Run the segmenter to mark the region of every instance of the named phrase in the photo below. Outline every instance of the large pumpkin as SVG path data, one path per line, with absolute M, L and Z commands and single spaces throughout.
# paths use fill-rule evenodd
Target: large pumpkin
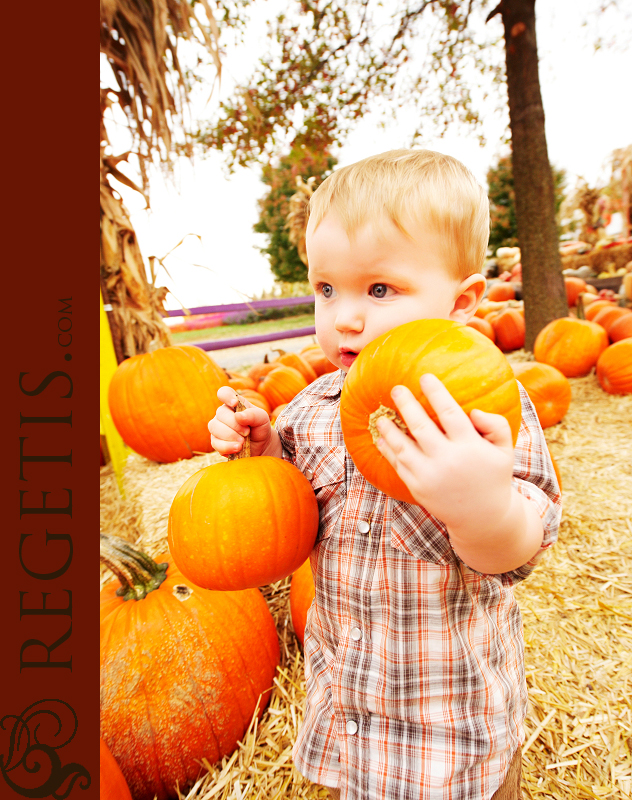
M 537 361 L 554 366 L 567 377 L 578 377 L 588 374 L 604 349 L 608 346 L 608 337 L 604 328 L 594 322 L 568 317 L 564 317 L 552 321 L 539 332 L 534 343 L 534 356 Z
M 100 800 L 132 800 L 129 788 L 121 770 L 102 737 L 100 740 Z
M 290 605 L 292 624 L 296 635 L 302 645 L 304 645 L 304 636 L 307 618 L 307 613 L 315 597 L 315 587 L 309 558 L 292 574 L 290 589 Z
M 193 585 L 179 571 L 168 554 L 157 563 L 122 540 L 103 536 L 101 558 L 121 579 L 123 595 L 117 594 L 118 580 L 111 583 L 100 592 L 100 635 L 101 735 L 119 765 L 135 800 L 177 798 L 176 783 L 183 791 L 195 781 L 201 769 L 200 760 L 205 757 L 212 764 L 234 751 L 247 729 L 256 710 L 259 718 L 267 704 L 280 654 L 275 622 L 259 589 L 236 592 L 211 592 Z
M 516 377 L 524 387 L 534 405 L 541 427 L 545 428 L 560 422 L 568 410 L 572 396 L 570 382 L 558 369 L 547 364 L 535 362 L 522 362 L 511 365 Z
M 137 355 L 123 361 L 118 367 L 111 380 L 108 400 L 113 421 L 123 440 L 140 455 L 157 462 L 170 462 L 190 458 L 198 453 L 210 452 L 212 448 L 207 425 L 221 403 L 217 397 L 217 389 L 229 383 L 226 374 L 201 348 L 188 345 L 159 348 L 149 353 Z
M 470 327 L 453 321 L 432 319 L 410 322 L 390 330 L 364 347 L 349 370 L 344 382 L 341 397 L 341 423 L 346 446 L 356 466 L 369 482 L 393 498 L 410 502 L 416 502 L 406 486 L 374 444 L 377 434 L 375 426 L 376 417 L 382 414 L 399 419 L 390 392 L 395 385 L 406 385 L 437 423 L 436 415 L 421 391 L 419 379 L 424 373 L 432 373 L 441 379 L 454 398 L 467 413 L 476 408 L 505 416 L 509 423 L 515 445 L 521 420 L 521 407 L 519 389 L 511 367 L 502 353 L 487 337 Z
M 603 390 L 612 394 L 627 394 L 632 393 L 632 338 L 625 338 L 611 345 L 604 350 L 598 359 L 596 370 L 597 378 Z
M 319 523 L 318 505 L 311 484 L 298 468 L 284 459 L 264 456 L 253 458 L 238 458 L 210 465 L 191 476 L 179 489 L 172 503 L 168 525 L 169 548 L 179 569 L 196 585 L 211 589 L 226 590 L 262 586 L 290 575 L 306 559 L 314 545 Z

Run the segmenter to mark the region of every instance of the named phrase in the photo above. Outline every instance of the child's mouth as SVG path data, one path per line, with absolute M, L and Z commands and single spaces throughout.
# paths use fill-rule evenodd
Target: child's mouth
M 347 350 L 340 350 L 340 360 L 343 366 L 347 367 L 351 366 L 358 354 L 358 353 L 353 351 Z

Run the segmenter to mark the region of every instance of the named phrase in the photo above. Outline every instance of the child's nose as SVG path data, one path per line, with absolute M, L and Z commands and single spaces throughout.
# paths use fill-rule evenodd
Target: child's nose
M 338 309 L 336 317 L 335 326 L 337 331 L 342 332 L 350 331 L 359 332 L 363 330 L 364 321 L 361 311 L 356 305 L 348 304 Z

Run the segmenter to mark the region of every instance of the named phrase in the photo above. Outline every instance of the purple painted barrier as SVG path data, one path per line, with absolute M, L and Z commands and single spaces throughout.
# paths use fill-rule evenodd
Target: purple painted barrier
M 250 311 L 261 309 L 289 307 L 299 305 L 306 305 L 314 302 L 314 295 L 309 296 L 286 298 L 279 298 L 241 303 L 207 306 L 197 307 L 188 309 L 192 314 L 223 313 L 228 316 L 231 312 L 244 311 Z M 168 316 L 173 317 L 182 316 L 186 316 L 183 309 L 167 311 Z
M 308 327 L 252 336 L 217 340 L 200 343 L 193 343 L 198 347 L 206 351 L 225 349 L 277 340 L 307 336 L 315 334 L 315 326 Z

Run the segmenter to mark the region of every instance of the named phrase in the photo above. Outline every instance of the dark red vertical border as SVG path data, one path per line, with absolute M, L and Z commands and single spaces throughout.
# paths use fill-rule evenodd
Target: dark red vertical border
M 2 482 L 2 579 L 0 585 L 2 624 L 0 715 L 0 797 L 41 797 L 99 798 L 98 602 L 98 421 L 99 335 L 97 217 L 97 14 L 97 3 L 73 0 L 61 4 L 37 1 L 5 7 L 3 20 L 2 145 L 2 335 L 3 341 L 1 447 Z

